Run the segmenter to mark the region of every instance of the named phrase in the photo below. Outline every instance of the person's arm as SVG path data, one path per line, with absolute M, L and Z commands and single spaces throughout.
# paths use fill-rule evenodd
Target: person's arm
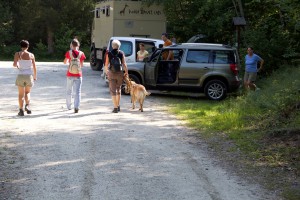
M 66 57 L 63 62 L 65 63 L 63 64 L 67 64 L 69 61 L 68 57 L 67 59 Z
M 70 51 L 66 52 L 65 57 L 63 62 L 64 64 L 68 64 L 69 60 L 70 55 L 69 57 L 69 52 Z
M 170 60 L 171 54 L 169 49 L 167 59 L 165 60 Z
M 171 53 L 172 55 L 171 50 L 169 50 L 168 53 L 167 59 L 165 60 L 170 60 L 171 58 Z M 168 43 L 165 45 L 169 46 L 173 44 L 172 43 L 169 39 L 166 43 Z
M 35 58 L 33 53 L 32 56 L 32 62 L 34 75 L 33 76 L 34 80 L 37 80 L 37 72 Z
M 18 62 L 19 58 L 18 52 L 16 52 L 14 56 L 14 60 L 13 65 L 14 67 L 19 68 L 18 66 Z
M 139 54 L 139 50 L 137 53 L 137 61 L 140 61 Z
M 106 53 L 105 58 L 105 63 L 104 68 L 106 76 L 107 76 L 108 69 L 109 61 L 108 53 Z
M 80 67 L 83 67 L 84 61 L 86 58 L 85 54 L 82 52 L 82 54 L 80 58 Z
M 260 59 L 260 66 L 258 70 L 258 72 L 262 70 L 263 68 L 264 60 L 262 59 Z
M 128 71 L 127 64 L 126 63 L 124 54 L 123 53 L 122 64 L 124 68 L 125 72 L 124 76 L 127 76 L 128 75 Z

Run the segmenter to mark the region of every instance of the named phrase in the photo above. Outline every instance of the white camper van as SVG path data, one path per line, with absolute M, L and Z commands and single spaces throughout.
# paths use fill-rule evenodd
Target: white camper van
M 107 48 L 111 47 L 107 45 L 110 44 L 111 37 L 117 37 L 121 42 L 121 49 L 127 54 L 124 50 L 127 43 L 121 41 L 121 37 L 128 37 L 134 38 L 132 44 L 132 57 L 126 56 L 127 62 L 136 61 L 133 57 L 136 56 L 134 52 L 137 50 L 136 44 L 140 41 L 144 39 L 143 43 L 147 43 L 147 41 L 153 41 L 156 39 L 149 39 L 154 38 L 160 39 L 163 32 L 166 32 L 166 20 L 162 6 L 156 5 L 149 6 L 141 1 L 137 1 L 125 0 L 121 1 L 113 0 L 105 1 L 101 1 L 96 4 L 94 12 L 94 19 L 92 27 L 91 42 L 90 65 L 93 70 L 101 70 L 103 66 L 104 58 Z M 127 38 L 123 41 L 129 40 Z

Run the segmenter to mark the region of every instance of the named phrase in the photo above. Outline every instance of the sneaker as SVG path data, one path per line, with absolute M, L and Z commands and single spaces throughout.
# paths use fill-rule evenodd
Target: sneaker
M 79 109 L 77 108 L 75 108 L 74 111 L 74 113 L 78 113 Z
M 23 109 L 19 109 L 18 117 L 19 116 L 24 116 L 24 112 Z
M 118 106 L 117 109 L 118 112 L 120 112 L 120 106 Z
M 114 108 L 112 112 L 113 113 L 118 113 L 118 108 Z
M 26 110 L 27 114 L 31 114 L 32 113 L 30 109 L 29 110 L 29 105 L 27 103 L 25 106 L 25 112 Z

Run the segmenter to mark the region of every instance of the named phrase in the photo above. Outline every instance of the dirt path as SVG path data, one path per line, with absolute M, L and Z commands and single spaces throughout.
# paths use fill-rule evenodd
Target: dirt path
M 11 67 L 12 62 L 0 62 L 1 77 L 0 117 L 0 155 L 1 159 L 0 176 L 0 199 L 23 199 L 50 200 L 54 199 L 71 200 L 93 199 L 110 200 L 152 200 L 156 199 L 163 200 L 230 200 L 277 199 L 261 189 L 259 185 L 250 184 L 238 177 L 234 176 L 220 167 L 214 159 L 207 154 L 205 144 L 194 137 L 194 131 L 184 127 L 182 123 L 166 113 L 166 97 L 152 96 L 146 98 L 144 113 L 131 110 L 131 106 L 129 96 L 122 96 L 121 113 L 111 113 L 112 104 L 108 90 L 103 79 L 99 77 L 100 72 L 93 71 L 85 64 L 82 93 L 82 105 L 78 114 L 68 111 L 65 106 L 65 66 L 61 63 L 38 63 L 38 80 L 32 92 L 32 106 L 33 114 L 22 117 L 17 117 L 17 89 L 14 85 L 17 70 Z

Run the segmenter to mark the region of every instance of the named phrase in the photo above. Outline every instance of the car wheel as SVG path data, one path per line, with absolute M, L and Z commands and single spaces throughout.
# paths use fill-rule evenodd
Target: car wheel
M 141 82 L 139 78 L 135 75 L 133 74 L 129 74 L 130 81 L 131 80 L 135 82 L 135 83 L 140 84 Z M 122 94 L 126 94 L 125 91 L 125 87 L 126 83 L 124 81 L 121 89 L 122 93 Z
M 99 71 L 101 70 L 103 66 L 103 62 L 102 61 L 97 59 L 94 51 L 92 51 L 90 55 L 90 65 L 92 69 L 92 70 Z
M 224 99 L 227 95 L 227 88 L 224 82 L 223 82 L 219 80 L 211 80 L 206 84 L 204 89 L 205 93 L 206 96 L 211 100 L 220 100 Z
M 129 78 L 136 83 L 139 84 L 141 83 L 140 79 L 135 75 L 131 74 L 129 74 Z

